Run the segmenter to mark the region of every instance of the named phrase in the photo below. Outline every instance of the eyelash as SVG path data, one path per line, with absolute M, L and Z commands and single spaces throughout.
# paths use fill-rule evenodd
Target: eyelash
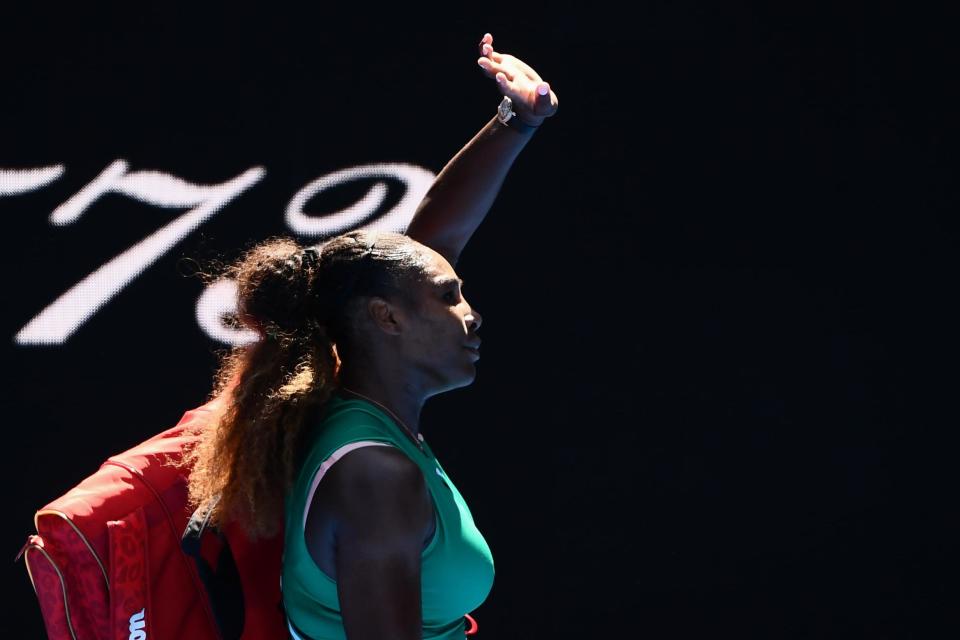
M 448 301 L 453 302 L 457 301 L 459 297 L 455 290 L 451 290 L 444 293 L 443 298 Z

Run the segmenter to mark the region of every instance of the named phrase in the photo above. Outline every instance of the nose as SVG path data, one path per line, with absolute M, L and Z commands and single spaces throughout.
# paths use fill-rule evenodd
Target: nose
M 475 331 L 479 329 L 482 323 L 482 317 L 478 311 L 471 306 L 470 309 L 463 319 L 470 330 Z

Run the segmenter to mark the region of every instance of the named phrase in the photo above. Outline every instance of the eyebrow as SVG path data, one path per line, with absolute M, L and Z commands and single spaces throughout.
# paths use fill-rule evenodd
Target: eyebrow
M 443 287 L 454 283 L 458 283 L 462 288 L 464 285 L 464 280 L 460 278 L 444 278 L 439 280 L 435 280 L 434 284 L 439 287 Z

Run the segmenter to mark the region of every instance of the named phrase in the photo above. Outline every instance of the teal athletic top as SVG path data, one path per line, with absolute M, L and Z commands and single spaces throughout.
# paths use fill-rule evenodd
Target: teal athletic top
M 283 601 L 294 639 L 298 631 L 314 640 L 346 640 L 335 581 L 317 566 L 307 549 L 304 535 L 305 511 L 323 474 L 343 455 L 360 446 L 396 446 L 420 467 L 434 505 L 436 516 L 436 532 L 422 553 L 421 580 L 423 639 L 462 640 L 465 636 L 465 616 L 485 600 L 493 584 L 494 566 L 490 549 L 475 524 L 467 504 L 427 444 L 420 439 L 426 453 L 422 452 L 391 417 L 375 405 L 363 399 L 348 398 L 334 393 L 327 405 L 322 423 L 308 437 L 306 458 L 286 499 L 285 543 L 282 576 Z

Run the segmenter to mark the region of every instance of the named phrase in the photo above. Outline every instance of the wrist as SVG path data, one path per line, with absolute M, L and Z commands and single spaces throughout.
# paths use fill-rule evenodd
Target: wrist
M 537 116 L 524 110 L 517 110 L 513 120 L 522 123 L 528 127 L 537 128 L 543 123 L 546 118 L 542 116 Z
M 507 122 L 495 117 L 494 120 L 500 129 L 512 130 L 512 131 L 526 135 L 531 135 L 539 129 L 539 127 L 526 124 L 516 117 Z
M 534 131 L 538 128 L 545 118 L 528 113 L 521 109 L 520 112 L 513 111 L 513 102 L 509 97 L 504 96 L 498 108 L 497 119 L 504 127 L 511 128 L 517 131 L 525 133 L 529 133 Z

